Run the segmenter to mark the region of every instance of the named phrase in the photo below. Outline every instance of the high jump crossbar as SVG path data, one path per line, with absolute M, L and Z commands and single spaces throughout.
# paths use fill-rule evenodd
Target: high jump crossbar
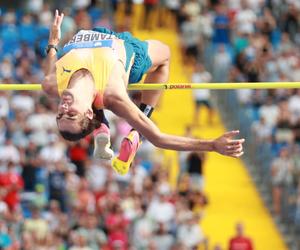
M 128 90 L 166 90 L 199 89 L 258 89 L 295 89 L 300 88 L 300 82 L 237 82 L 235 83 L 156 83 L 132 84 L 128 86 Z M 17 90 L 22 90 L 37 91 L 42 89 L 41 84 L 0 84 L 0 91 Z

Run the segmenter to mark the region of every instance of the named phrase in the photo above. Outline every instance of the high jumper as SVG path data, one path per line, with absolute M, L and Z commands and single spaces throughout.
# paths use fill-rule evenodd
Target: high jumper
M 102 27 L 91 30 L 81 30 L 73 36 L 73 38 L 62 47 L 62 56 L 57 59 L 57 50 L 61 37 L 61 24 L 65 15 L 56 10 L 54 20 L 51 27 L 47 49 L 47 63 L 45 69 L 45 77 L 42 83 L 42 89 L 50 96 L 56 96 L 60 97 L 57 116 L 57 125 L 60 133 L 67 140 L 78 140 L 93 132 L 95 144 L 94 157 L 110 159 L 114 156 L 110 148 L 109 126 L 103 112 L 104 108 L 110 110 L 118 116 L 126 120 L 133 128 L 128 135 L 122 141 L 119 155 L 112 160 L 112 166 L 120 174 L 126 174 L 129 168 L 141 142 L 141 137 L 144 137 L 157 147 L 181 151 L 214 151 L 227 156 L 236 157 L 243 155 L 243 147 L 244 139 L 233 139 L 240 132 L 236 130 L 228 132 L 213 140 L 203 140 L 172 135 L 161 132 L 157 126 L 149 119 L 161 95 L 161 90 L 142 90 L 141 102 L 139 108 L 134 104 L 127 93 L 127 85 L 139 82 L 146 73 L 145 83 L 164 83 L 168 81 L 169 75 L 170 53 L 168 46 L 157 40 L 150 40 L 142 41 L 132 36 L 129 32 L 117 33 Z

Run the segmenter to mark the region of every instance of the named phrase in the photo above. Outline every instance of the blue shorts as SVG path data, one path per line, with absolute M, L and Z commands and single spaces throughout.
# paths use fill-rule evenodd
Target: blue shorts
M 131 33 L 127 32 L 118 33 L 103 27 L 97 27 L 92 30 L 97 31 L 103 33 L 115 35 L 118 38 L 124 40 L 124 42 L 126 53 L 126 71 L 128 70 L 132 56 L 135 55 L 134 62 L 130 71 L 129 78 L 129 83 L 136 83 L 140 81 L 145 73 L 147 72 L 152 65 L 152 62 L 148 54 L 148 44 L 146 41 L 142 41 L 133 37 Z

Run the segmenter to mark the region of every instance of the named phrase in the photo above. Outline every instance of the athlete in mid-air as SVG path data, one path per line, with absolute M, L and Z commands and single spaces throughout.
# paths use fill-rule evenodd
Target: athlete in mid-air
M 145 83 L 158 83 L 167 82 L 169 77 L 170 52 L 168 47 L 159 41 L 155 40 L 140 41 L 127 32 L 117 33 L 105 28 L 96 28 L 92 30 L 81 30 L 67 43 L 62 48 L 62 56 L 57 59 L 57 49 L 61 36 L 60 28 L 64 15 L 56 10 L 54 20 L 50 31 L 47 60 L 44 80 L 42 84 L 43 89 L 48 95 L 60 97 L 60 102 L 58 107 L 57 122 L 58 129 L 63 137 L 68 140 L 78 140 L 93 132 L 95 144 L 94 157 L 111 159 L 113 154 L 109 147 L 110 143 L 109 127 L 103 113 L 103 109 L 109 109 L 118 116 L 126 120 L 133 128 L 127 137 L 122 140 L 119 155 L 112 160 L 112 166 L 118 173 L 123 174 L 127 173 L 141 141 L 141 135 L 147 139 L 157 147 L 181 151 L 213 151 L 232 157 L 240 157 L 243 153 L 243 145 L 244 139 L 232 139 L 240 132 L 231 130 L 215 140 L 203 140 L 177 136 L 162 133 L 154 123 L 149 119 L 153 110 L 159 99 L 161 90 L 142 91 L 141 105 L 137 107 L 130 99 L 127 92 L 127 85 L 139 82 L 146 73 Z

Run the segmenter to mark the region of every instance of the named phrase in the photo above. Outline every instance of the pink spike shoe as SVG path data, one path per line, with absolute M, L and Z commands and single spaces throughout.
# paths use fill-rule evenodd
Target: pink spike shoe
M 114 155 L 113 150 L 109 147 L 111 146 L 110 139 L 110 131 L 108 127 L 103 123 L 101 123 L 101 126 L 97 129 L 94 132 L 94 148 L 93 155 L 95 159 L 106 160 L 110 160 L 112 159 Z
M 131 164 L 138 149 L 141 144 L 138 131 L 132 130 L 127 137 L 125 137 L 122 141 L 119 156 L 114 158 L 112 161 L 112 166 L 113 168 L 118 174 L 123 175 L 127 174 L 129 170 Z

